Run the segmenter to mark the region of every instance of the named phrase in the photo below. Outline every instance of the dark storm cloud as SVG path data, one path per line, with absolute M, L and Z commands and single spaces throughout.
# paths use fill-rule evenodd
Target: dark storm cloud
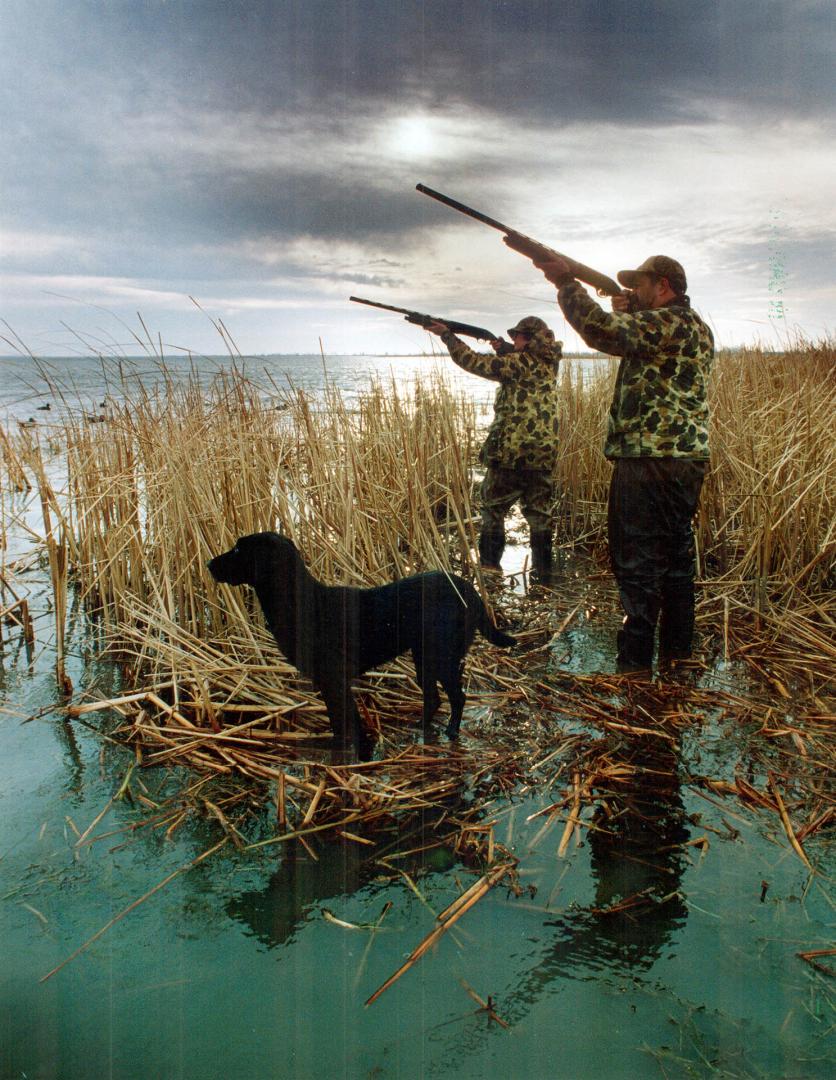
M 150 262 L 167 272 L 187 271 L 181 246 L 196 242 L 218 248 L 254 243 L 280 245 L 310 237 L 324 237 L 333 242 L 360 240 L 380 250 L 423 226 L 434 211 L 407 186 L 395 192 L 321 173 L 303 172 L 283 177 L 280 172 L 240 174 L 218 164 L 151 181 L 147 171 L 126 175 L 119 169 L 101 168 L 94 182 L 107 197 L 97 198 L 66 166 L 48 194 L 50 184 L 41 184 L 37 201 L 25 206 L 29 193 L 22 185 L 18 224 L 69 224 L 84 234 L 84 244 L 42 257 L 61 272 L 81 272 L 94 252 L 101 273 L 146 274 Z M 230 249 L 225 257 L 224 274 L 234 269 L 235 255 Z M 210 263 L 201 275 L 213 277 Z M 26 254 L 27 264 L 34 269 L 31 252 Z
M 323 105 L 345 114 L 374 108 L 377 100 L 457 101 L 533 120 L 644 119 L 659 123 L 700 110 L 705 99 L 745 102 L 748 108 L 780 103 L 781 110 L 831 107 L 834 99 L 832 6 L 825 2 L 761 0 L 754 4 L 728 0 L 646 0 L 618 4 L 607 0 L 398 0 L 124 0 L 112 3 L 6 0 L 4 20 L 5 57 L 23 61 L 35 84 L 44 67 L 59 65 L 70 79 L 95 71 L 107 77 L 115 90 L 141 100 L 162 88 L 197 107 L 224 101 L 248 110 Z
M 752 114 L 828 112 L 834 101 L 832 9 L 828 3 L 655 0 L 615 4 L 607 0 L 459 0 L 120 0 L 108 3 L 3 0 L 0 76 L 7 104 L 2 179 L 7 209 L 25 219 L 45 212 L 86 225 L 85 212 L 111 227 L 136 212 L 149 226 L 187 228 L 189 220 L 205 220 L 223 198 L 229 220 L 247 228 L 331 231 L 353 218 L 358 229 L 384 230 L 392 204 L 370 214 L 355 192 L 320 178 L 340 173 L 326 137 L 322 156 L 309 162 L 319 182 L 274 162 L 269 179 L 252 181 L 247 167 L 240 187 L 234 179 L 242 164 L 232 133 L 227 156 L 209 165 L 190 160 L 188 149 L 166 161 L 166 174 L 154 173 L 155 145 L 136 141 L 134 159 L 113 167 L 107 151 L 136 116 L 178 114 L 184 129 L 213 109 L 255 120 L 281 114 L 341 128 L 348 144 L 354 127 L 394 108 L 468 108 L 520 124 L 518 153 L 537 153 L 526 141 L 526 130 L 546 123 L 555 129 L 573 122 L 626 122 L 655 125 L 701 119 L 719 106 Z M 319 200 L 314 227 L 304 206 L 290 204 L 307 192 Z M 398 200 L 396 218 L 406 230 L 416 222 L 406 200 Z

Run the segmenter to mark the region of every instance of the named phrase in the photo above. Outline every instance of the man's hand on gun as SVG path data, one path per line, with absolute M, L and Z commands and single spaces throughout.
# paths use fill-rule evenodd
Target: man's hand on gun
M 555 257 L 546 261 L 533 260 L 535 266 L 543 273 L 547 280 L 558 287 L 570 281 L 574 280 L 574 275 L 570 266 L 566 260 L 559 256 Z
M 547 280 L 558 287 L 576 278 L 573 268 L 565 258 L 555 251 L 520 234 L 510 233 L 503 238 L 504 243 L 513 250 L 528 257 L 537 268 L 543 273 Z M 629 313 L 635 310 L 634 294 L 626 289 L 620 294 L 611 297 L 613 311 L 617 313 Z
M 424 327 L 427 331 L 438 336 L 440 336 L 449 331 L 449 327 L 444 323 L 439 321 L 435 321 L 428 324 Z

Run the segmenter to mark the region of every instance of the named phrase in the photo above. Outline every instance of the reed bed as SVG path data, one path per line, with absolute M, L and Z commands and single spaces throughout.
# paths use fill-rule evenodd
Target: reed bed
M 719 353 L 710 385 L 712 462 L 703 490 L 696 527 L 701 570 L 705 580 L 738 584 L 756 603 L 760 590 L 797 588 L 831 592 L 836 584 L 836 442 L 832 433 L 836 396 L 836 351 L 830 344 L 800 346 L 782 354 L 753 349 Z M 601 455 L 615 367 L 603 368 L 591 379 L 569 361 L 561 374 L 562 408 L 558 483 L 562 494 L 564 539 L 572 544 L 580 538 L 603 539 L 606 527 L 606 503 L 610 466 Z
M 317 577 L 356 583 L 378 582 L 424 566 L 468 562 L 467 546 L 473 537 L 469 471 L 473 406 L 455 398 L 439 383 L 419 388 L 408 403 L 379 383 L 351 411 L 332 386 L 323 402 L 313 403 L 302 391 L 279 391 L 271 400 L 235 372 L 219 377 L 207 393 L 196 380 L 168 388 L 164 398 L 132 395 L 113 410 L 106 424 L 68 421 L 66 432 L 70 480 L 69 512 L 74 562 L 91 604 L 113 628 L 129 622 L 135 604 L 151 606 L 197 632 L 214 632 L 224 620 L 218 605 L 207 604 L 205 561 L 245 533 L 278 527 L 296 539 Z
M 819 830 L 833 812 L 817 771 L 833 761 L 832 680 L 835 673 L 833 572 L 836 444 L 831 435 L 834 387 L 832 348 L 822 344 L 775 355 L 755 351 L 720 355 L 713 385 L 714 451 L 697 526 L 702 590 L 698 617 L 706 650 L 746 667 L 754 690 L 739 698 L 690 687 L 636 709 L 622 679 L 557 675 L 549 669 L 556 641 L 591 604 L 585 583 L 567 582 L 556 592 L 522 597 L 483 581 L 475 559 L 474 458 L 479 439 L 474 406 L 435 376 L 407 391 L 377 380 L 352 403 L 332 384 L 316 399 L 290 386 L 265 393 L 233 366 L 214 380 L 164 378 L 153 391 L 116 373 L 105 419 L 66 412 L 53 436 L 67 462 L 66 491 L 45 467 L 37 431 L 4 436 L 7 493 L 24 479 L 39 491 L 60 622 L 71 580 L 124 668 L 124 696 L 69 705 L 76 718 L 105 707 L 121 717 L 117 734 L 131 743 L 139 765 L 185 765 L 207 776 L 245 779 L 277 801 L 277 844 L 323 831 L 364 843 L 375 821 L 441 807 L 444 841 L 491 862 L 499 856 L 487 809 L 499 794 L 569 781 L 561 803 L 565 848 L 607 784 L 630 783 L 639 773 L 609 757 L 613 740 L 648 739 L 670 743 L 708 714 L 753 727 L 768 756 L 779 743 L 782 756 L 758 787 L 719 777 L 705 778 L 704 790 L 773 811 L 785 822 L 803 812 L 787 839 Z M 296 540 L 314 574 L 327 582 L 370 585 L 435 566 L 473 578 L 502 622 L 521 638 L 522 646 L 509 656 L 477 642 L 468 658 L 467 749 L 414 745 L 421 697 L 406 660 L 371 674 L 359 699 L 366 723 L 381 734 L 382 760 L 358 765 L 331 759 L 325 711 L 313 690 L 279 657 L 248 592 L 214 585 L 204 564 L 243 533 L 279 527 Z M 613 371 L 590 378 L 568 363 L 561 377 L 563 408 L 559 478 L 562 502 L 559 540 L 602 556 L 609 466 L 600 454 Z M 245 842 L 243 826 L 212 805 L 231 842 Z M 464 790 L 480 793 L 466 814 L 461 809 Z M 166 829 L 189 816 L 181 807 Z

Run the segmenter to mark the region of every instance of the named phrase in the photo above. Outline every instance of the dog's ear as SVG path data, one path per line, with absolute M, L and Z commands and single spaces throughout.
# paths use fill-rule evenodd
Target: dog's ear
M 297 550 L 295 545 L 290 536 L 282 532 L 267 532 L 263 535 L 270 537 L 271 541 L 277 549 L 290 550 Z

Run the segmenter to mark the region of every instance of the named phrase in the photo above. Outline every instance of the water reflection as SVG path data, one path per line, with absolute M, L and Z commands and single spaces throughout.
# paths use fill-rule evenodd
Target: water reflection
M 595 907 L 591 914 L 595 940 L 592 952 L 610 966 L 631 971 L 650 969 L 673 933 L 683 925 L 688 911 L 678 891 L 686 864 L 682 845 L 689 839 L 677 773 L 677 756 L 671 745 L 648 736 L 622 741 L 613 748 L 613 758 L 635 770 L 630 786 L 602 801 L 589 833 L 590 863 L 595 885 Z M 577 933 L 558 947 L 557 952 L 582 954 L 590 943 Z
M 72 723 L 66 719 L 62 719 L 53 725 L 54 732 L 63 752 L 67 773 L 66 791 L 77 798 L 83 794 L 85 785 L 85 762 Z
M 559 933 L 544 962 L 529 975 L 517 997 L 532 1002 L 558 977 L 592 978 L 603 972 L 643 978 L 686 923 L 687 909 L 680 892 L 683 873 L 689 864 L 684 846 L 690 836 L 681 795 L 678 741 L 647 735 L 607 738 L 605 745 L 606 760 L 616 768 L 607 769 L 608 780 L 600 791 L 599 802 L 586 838 L 594 887 L 593 903 L 545 924 Z M 632 717 L 637 725 L 650 726 L 645 709 L 643 715 Z M 662 717 L 654 722 L 667 735 Z
M 415 879 L 430 871 L 446 871 L 457 861 L 451 850 L 440 842 L 436 828 L 445 811 L 441 809 L 422 812 L 404 820 L 393 831 L 388 845 L 377 836 L 375 849 L 352 841 L 339 842 L 333 838 L 312 848 L 293 841 L 283 846 L 280 863 L 264 888 L 241 893 L 226 901 L 225 910 L 230 917 L 245 924 L 251 933 L 270 949 L 293 942 L 297 931 L 312 917 L 319 917 L 329 901 L 335 904 L 377 881 L 382 889 L 403 878 L 404 873 Z
M 375 873 L 374 861 L 363 847 L 355 843 L 331 844 L 320 847 L 314 859 L 300 844 L 291 843 L 283 854 L 279 868 L 270 878 L 265 888 L 244 892 L 230 899 L 224 907 L 230 917 L 245 924 L 251 934 L 268 947 L 278 947 L 293 940 L 298 927 L 305 923 L 310 913 L 326 900 L 352 894 L 369 882 Z

